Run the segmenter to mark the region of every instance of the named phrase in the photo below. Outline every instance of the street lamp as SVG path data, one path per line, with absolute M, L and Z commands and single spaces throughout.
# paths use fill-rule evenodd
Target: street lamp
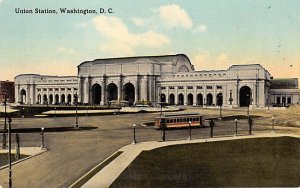
M 44 127 L 41 127 L 41 135 L 42 139 L 41 148 L 43 151 L 45 149 L 44 140 Z
M 9 151 L 8 153 L 9 169 L 9 188 L 12 188 L 12 170 L 11 166 L 12 168 L 11 153 L 11 124 L 12 120 L 10 116 L 8 119 L 8 141 L 9 139 L 8 146 Z
M 4 94 L 4 105 L 5 109 L 4 114 L 4 121 L 5 119 L 4 124 L 3 136 L 2 149 L 5 149 L 6 147 L 6 139 L 7 123 L 7 107 L 6 109 L 7 105 L 7 96 L 8 95 Z
M 161 124 L 160 124 L 162 131 L 162 141 L 165 141 L 165 118 L 161 118 Z
M 78 109 L 78 96 L 76 92 L 74 96 L 75 98 L 76 112 L 76 117 L 75 121 L 76 119 L 75 124 L 75 128 L 79 128 L 78 121 L 78 111 L 77 113 Z
M 191 121 L 187 122 L 189 123 L 189 136 L 188 140 L 191 140 L 192 139 L 191 132 Z
M 237 125 L 238 127 L 238 121 L 239 120 L 235 119 L 235 136 L 239 135 L 238 134 L 237 127 L 238 129 Z
M 135 127 L 136 129 L 136 124 L 133 124 L 133 140 L 132 144 L 136 144 L 136 132 Z

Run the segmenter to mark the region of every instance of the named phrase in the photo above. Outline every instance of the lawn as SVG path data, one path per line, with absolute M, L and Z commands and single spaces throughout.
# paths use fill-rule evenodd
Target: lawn
M 156 149 L 151 151 L 144 151 L 131 163 L 110 187 L 207 187 L 239 187 L 243 186 L 252 187 L 298 187 L 300 184 L 300 139 L 288 137 L 282 137 L 280 138 L 268 138 L 246 139 L 228 141 L 170 146 Z
M 6 153 L 0 153 L 0 167 L 8 164 L 8 154 Z M 13 155 L 12 153 L 11 158 L 12 162 L 16 161 L 14 153 Z M 22 155 L 21 154 L 20 159 L 30 156 L 28 155 Z

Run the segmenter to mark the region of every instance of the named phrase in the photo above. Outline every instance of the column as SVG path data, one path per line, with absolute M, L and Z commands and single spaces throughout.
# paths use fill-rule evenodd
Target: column
M 104 105 L 105 104 L 105 100 L 104 95 L 105 97 L 105 89 L 106 91 L 105 87 L 104 82 L 103 80 L 100 84 L 101 86 L 101 100 L 100 105 Z
M 44 104 L 44 96 L 43 98 L 44 92 L 44 88 L 41 88 L 41 94 L 40 92 L 41 96 L 41 104 Z
M 203 105 L 205 108 L 206 105 L 206 101 L 207 103 L 206 98 L 207 94 L 206 93 L 207 86 L 205 85 L 203 85 Z
M 257 107 L 257 98 L 256 91 L 257 87 L 256 89 L 256 84 L 254 84 L 253 87 L 252 98 L 253 96 L 252 101 L 252 105 L 256 107 Z
M 118 90 L 119 88 L 118 95 L 118 100 L 121 100 L 119 101 L 123 100 L 123 77 L 121 73 L 120 77 L 119 84 Z
M 213 90 L 213 99 L 212 104 L 215 104 L 216 107 L 217 104 L 217 99 L 216 101 L 217 96 L 216 98 L 216 93 L 217 87 L 216 89 L 216 84 L 212 87 L 214 87 Z
M 59 92 L 58 93 L 59 97 L 57 102 L 60 104 L 61 102 L 61 88 L 59 88 Z
M 174 102 L 176 106 L 178 103 L 178 86 L 174 86 L 175 91 L 174 95 L 175 95 L 174 99 L 175 101 Z
M 166 86 L 166 92 L 165 96 L 166 94 L 166 99 L 165 99 L 168 104 L 169 102 L 169 86 Z
M 195 84 L 193 87 L 193 106 L 196 106 L 197 104 L 197 87 Z
M 185 84 L 184 89 L 184 105 L 187 105 L 187 86 Z
M 138 94 L 138 89 L 139 87 L 138 82 L 136 79 L 134 83 L 135 91 L 135 103 L 138 102 L 139 99 Z
M 147 101 L 147 97 L 148 99 L 147 94 L 148 96 L 147 90 L 148 92 L 147 87 L 147 78 L 143 78 L 141 81 L 141 100 L 146 101 Z
M 72 86 L 71 91 L 71 104 L 74 104 L 74 88 Z M 54 97 L 55 97 L 55 96 L 54 95 Z M 53 101 L 54 101 L 54 100 L 53 99 Z

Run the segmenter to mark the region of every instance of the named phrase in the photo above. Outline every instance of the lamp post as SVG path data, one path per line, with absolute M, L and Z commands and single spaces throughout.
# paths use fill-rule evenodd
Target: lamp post
M 136 132 L 135 127 L 136 129 L 136 124 L 133 124 L 133 140 L 132 144 L 136 144 Z
M 12 188 L 12 170 L 11 166 L 12 168 L 11 153 L 11 124 L 12 120 L 10 116 L 8 119 L 8 142 L 9 140 L 8 144 L 8 148 L 9 150 L 8 154 L 9 168 L 9 188 Z
M 77 113 L 78 109 L 78 96 L 76 92 L 74 96 L 75 97 L 75 101 L 76 111 L 75 127 L 75 128 L 79 128 L 78 121 L 78 111 Z
M 238 134 L 237 128 L 238 124 L 238 120 L 236 118 L 235 120 L 235 136 L 239 135 Z
M 272 132 L 274 132 L 274 116 L 272 116 Z
M 188 140 L 191 140 L 192 139 L 191 130 L 191 121 L 189 121 L 189 136 Z
M 3 137 L 2 148 L 5 149 L 6 147 L 6 139 L 7 123 L 7 108 L 6 110 L 7 104 L 7 97 L 5 93 L 4 95 L 4 108 L 5 106 L 4 110 L 5 108 L 4 115 L 4 124 Z
M 44 140 L 44 127 L 41 127 L 41 135 L 42 139 L 41 148 L 43 151 L 45 149 Z

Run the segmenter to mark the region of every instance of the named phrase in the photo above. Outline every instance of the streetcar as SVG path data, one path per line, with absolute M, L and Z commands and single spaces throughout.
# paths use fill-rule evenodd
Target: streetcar
M 157 129 L 168 128 L 174 128 L 189 127 L 190 125 L 193 127 L 200 127 L 204 125 L 203 122 L 203 116 L 198 113 L 174 113 L 172 114 L 166 114 L 156 117 L 155 118 L 155 123 L 154 127 Z

